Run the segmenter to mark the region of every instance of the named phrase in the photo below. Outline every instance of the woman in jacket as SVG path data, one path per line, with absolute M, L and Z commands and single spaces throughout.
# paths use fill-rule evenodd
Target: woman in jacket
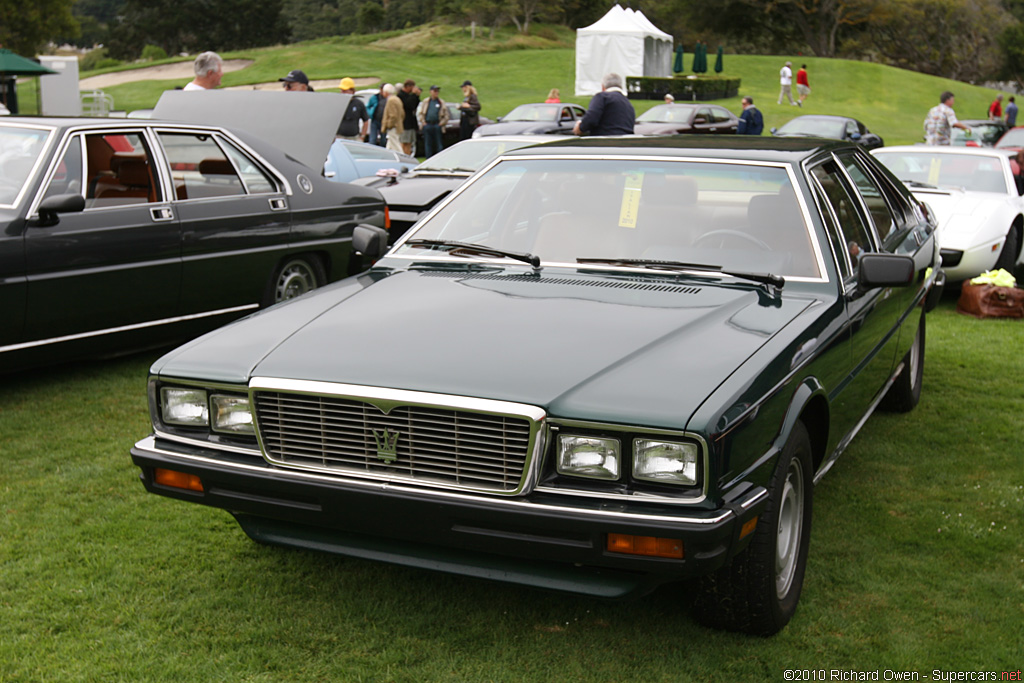
M 481 108 L 476 89 L 472 85 L 471 81 L 465 80 L 461 87 L 465 99 L 457 106 L 460 110 L 460 140 L 465 140 L 471 138 L 473 131 L 479 124 L 479 112 Z

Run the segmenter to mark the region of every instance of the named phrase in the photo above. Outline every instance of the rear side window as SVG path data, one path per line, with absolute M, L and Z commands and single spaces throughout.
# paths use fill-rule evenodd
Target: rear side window
M 86 208 L 104 208 L 162 201 L 162 194 L 152 157 L 141 131 L 119 131 L 115 133 L 95 133 L 78 136 L 68 145 L 60 166 L 73 174 L 74 167 L 81 164 L 82 140 L 85 152 L 85 190 Z M 59 168 L 53 182 L 59 182 L 60 176 Z M 73 187 L 75 178 L 70 175 L 71 181 L 69 187 Z M 52 193 L 48 187 L 47 196 Z M 57 186 L 52 189 L 57 194 Z
M 215 140 L 214 136 L 201 134 L 160 132 L 159 137 L 171 169 L 175 195 L 178 200 L 197 199 L 245 194 L 244 185 L 234 165 Z

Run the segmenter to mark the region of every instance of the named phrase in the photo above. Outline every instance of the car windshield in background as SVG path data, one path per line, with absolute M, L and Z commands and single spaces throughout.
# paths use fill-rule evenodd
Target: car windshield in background
M 1005 125 L 994 124 L 981 124 L 971 125 L 968 131 L 957 128 L 953 128 L 951 132 L 951 144 L 965 146 L 969 143 L 982 144 L 987 144 L 991 145 L 993 140 L 998 139 L 1001 132 L 1005 130 Z
M 672 160 L 520 159 L 510 158 L 494 166 L 419 226 L 412 238 L 462 242 L 538 256 L 544 263 L 578 265 L 580 259 L 654 260 L 684 262 L 726 270 L 769 272 L 789 278 L 819 278 L 822 272 L 821 255 L 811 237 L 786 166 Z M 396 254 L 414 258 L 424 257 L 424 247 L 401 246 Z M 437 250 L 450 259 L 449 250 Z
M 16 204 L 39 157 L 50 131 L 46 129 L 6 126 L 0 126 L 0 205 L 11 206 Z
M 643 122 L 666 123 L 688 122 L 692 113 L 693 108 L 685 105 L 657 105 L 637 117 L 636 122 Z
M 959 154 L 936 152 L 897 152 L 875 151 L 874 155 L 900 179 L 905 182 L 938 187 L 955 187 L 974 191 L 993 192 L 1007 194 L 1009 190 L 1000 159 L 990 156 Z
M 560 109 L 562 108 L 560 104 L 529 104 L 518 106 L 501 119 L 503 122 L 508 121 L 554 121 L 558 119 Z
M 474 172 L 502 154 L 508 151 L 535 144 L 534 140 L 526 139 L 521 141 L 505 140 L 490 140 L 486 138 L 479 138 L 459 143 L 434 155 L 412 170 L 418 173 L 428 173 L 433 171 L 446 172 L 457 171 Z
M 1002 148 L 1006 147 L 1015 148 L 1024 148 L 1024 127 L 1018 127 L 1007 131 L 999 140 L 996 145 L 997 148 Z
M 833 139 L 842 139 L 846 123 L 832 120 L 802 117 L 786 123 L 778 129 L 778 135 L 797 135 L 815 137 L 823 137 Z

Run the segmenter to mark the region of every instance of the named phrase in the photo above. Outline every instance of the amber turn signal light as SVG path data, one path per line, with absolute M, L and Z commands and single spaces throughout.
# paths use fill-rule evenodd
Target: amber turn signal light
M 755 530 L 758 521 L 758 517 L 756 516 L 745 522 L 741 528 L 739 536 L 740 539 L 744 538 Z
M 656 557 L 661 557 L 675 559 L 683 559 L 684 555 L 683 542 L 677 539 L 610 533 L 607 538 L 607 550 L 611 552 Z
M 157 484 L 169 487 L 201 492 L 204 491 L 202 483 L 198 476 L 166 469 L 156 468 L 154 474 L 154 480 Z

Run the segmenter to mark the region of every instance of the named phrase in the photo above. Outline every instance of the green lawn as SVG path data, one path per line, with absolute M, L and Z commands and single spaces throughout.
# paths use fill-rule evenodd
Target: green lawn
M 0 681 L 580 681 L 782 681 L 786 669 L 953 671 L 1018 671 L 1024 632 L 1024 468 L 1021 449 L 1024 363 L 1024 322 L 980 321 L 956 314 L 948 297 L 929 318 L 923 398 L 910 415 L 876 414 L 817 489 L 809 565 L 802 602 L 792 623 L 775 638 L 762 639 L 702 629 L 682 610 L 679 589 L 667 589 L 632 603 L 603 602 L 362 561 L 252 544 L 225 513 L 145 494 L 127 450 L 149 430 L 145 391 L 146 372 L 156 353 L 0 377 Z

